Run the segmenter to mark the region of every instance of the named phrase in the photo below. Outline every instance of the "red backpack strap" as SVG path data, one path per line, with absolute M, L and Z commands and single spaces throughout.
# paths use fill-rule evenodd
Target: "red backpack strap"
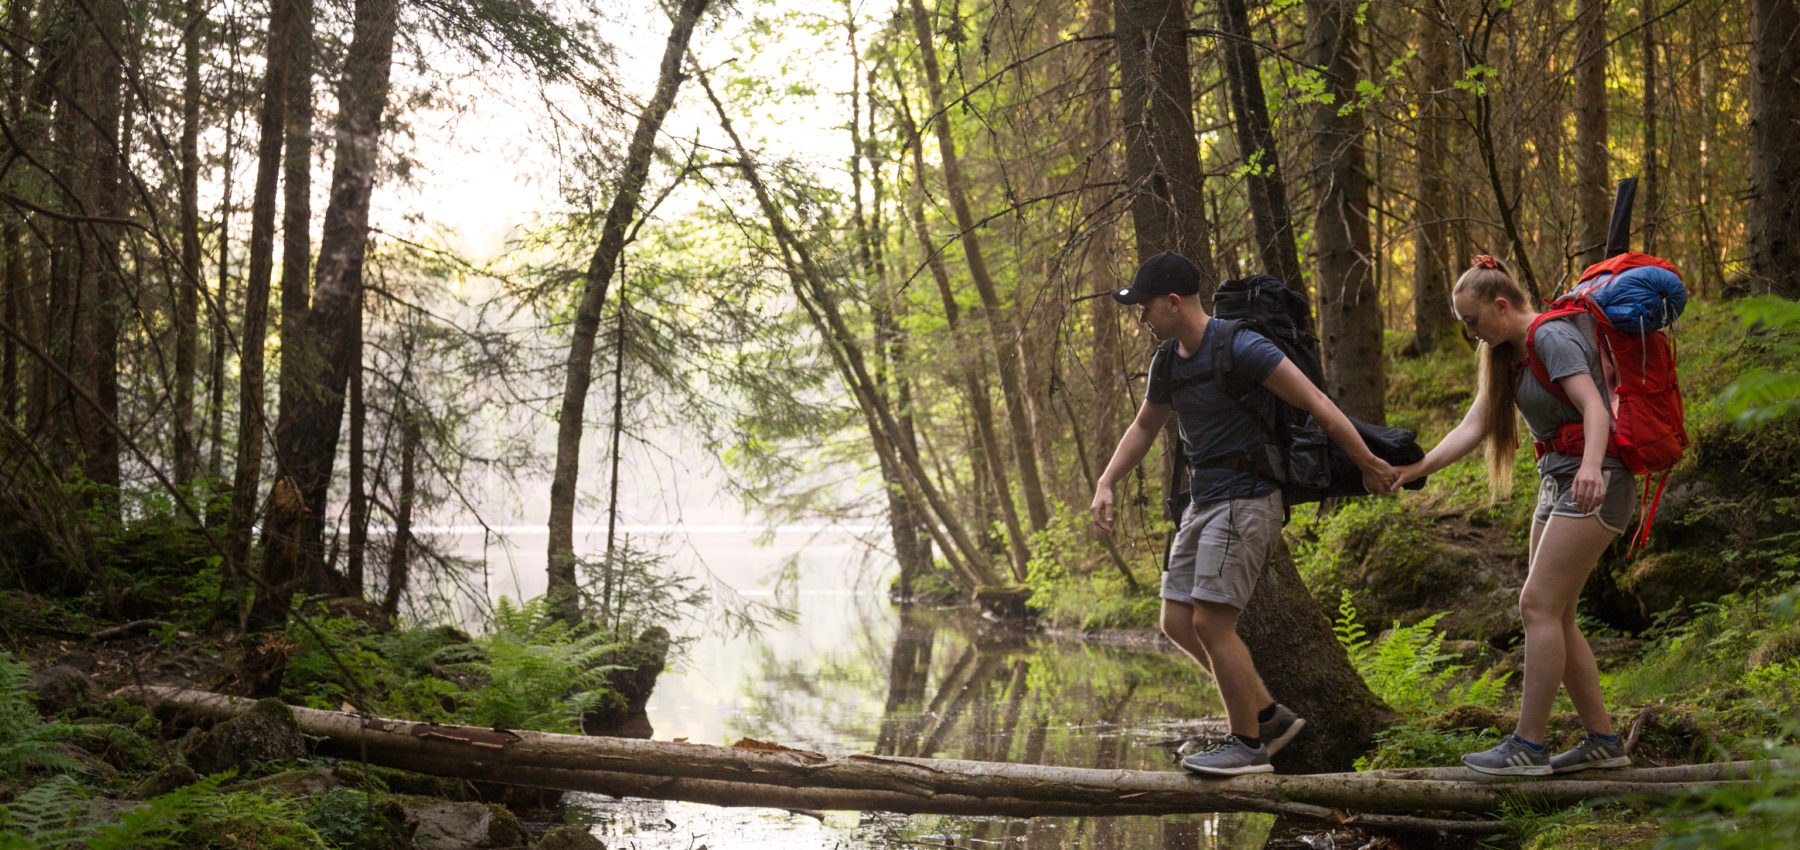
M 1569 304 L 1559 304 L 1540 314 L 1532 321 L 1525 338 L 1525 346 L 1526 364 L 1538 382 L 1564 403 L 1574 407 L 1574 402 L 1560 385 L 1549 376 L 1547 366 L 1537 354 L 1535 343 L 1535 334 L 1546 321 L 1565 318 L 1586 312 L 1582 307 Z

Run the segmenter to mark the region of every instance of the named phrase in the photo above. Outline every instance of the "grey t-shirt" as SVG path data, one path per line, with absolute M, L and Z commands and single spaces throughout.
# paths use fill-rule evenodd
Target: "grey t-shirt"
M 1534 337 L 1536 351 L 1552 381 L 1585 372 L 1591 375 L 1597 388 L 1610 405 L 1610 399 L 1594 333 L 1594 319 L 1584 315 L 1564 319 L 1548 321 L 1539 326 Z M 1580 411 L 1560 399 L 1540 382 L 1529 368 L 1520 366 L 1515 382 L 1515 401 L 1535 441 L 1549 441 L 1563 423 L 1582 421 Z M 1545 474 L 1572 474 L 1579 468 L 1580 458 L 1551 451 L 1538 460 L 1538 470 Z M 1608 457 L 1602 466 L 1623 468 L 1623 462 Z

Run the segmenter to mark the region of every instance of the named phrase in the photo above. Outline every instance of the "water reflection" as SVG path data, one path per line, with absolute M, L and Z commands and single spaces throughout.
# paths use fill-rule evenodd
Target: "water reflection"
M 960 612 L 903 613 L 867 591 L 815 597 L 816 618 L 803 607 L 801 621 L 749 639 L 702 638 L 683 669 L 666 675 L 648 709 L 660 739 L 683 737 L 710 744 L 748 737 L 814 751 L 1020 762 L 1093 768 L 1174 769 L 1167 751 L 1154 744 L 1199 730 L 1195 718 L 1219 713 L 1214 695 L 1177 656 L 1010 634 Z M 646 801 L 607 803 L 592 797 L 593 814 L 609 847 L 674 848 L 908 848 L 926 846 L 974 848 L 1260 848 L 1271 822 L 1260 816 L 1034 818 L 1029 819 L 894 815 L 877 813 L 794 813 Z

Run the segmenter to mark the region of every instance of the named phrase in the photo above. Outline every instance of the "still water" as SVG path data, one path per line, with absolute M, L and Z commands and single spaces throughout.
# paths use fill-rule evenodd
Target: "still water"
M 677 533 L 639 528 L 636 541 L 671 553 L 671 564 L 731 592 L 732 604 L 781 604 L 798 613 L 795 622 L 769 625 L 751 634 L 727 634 L 698 621 L 678 630 L 691 639 L 659 681 L 647 709 L 655 739 L 726 745 L 746 737 L 811 751 L 1014 761 L 1078 767 L 1174 770 L 1169 751 L 1154 744 L 1203 731 L 1200 718 L 1220 714 L 1215 697 L 1191 664 L 1176 655 L 1009 632 L 962 611 L 902 611 L 886 599 L 893 566 L 850 533 L 791 529 L 760 539 L 744 527 L 689 528 Z M 611 849 L 801 848 L 1249 848 L 1262 846 L 1272 819 L 1255 815 L 1020 819 L 789 811 L 570 795 L 571 808 Z M 790 558 L 798 575 L 778 593 L 763 582 Z M 532 595 L 531 568 L 510 570 L 528 586 L 511 588 Z

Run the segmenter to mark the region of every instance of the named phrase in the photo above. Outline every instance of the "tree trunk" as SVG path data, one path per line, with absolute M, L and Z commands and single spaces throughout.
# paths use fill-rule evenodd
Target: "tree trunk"
M 309 306 L 296 296 L 295 309 L 304 315 L 292 345 L 297 349 L 299 374 L 283 381 L 285 415 L 275 431 L 280 474 L 294 477 L 303 499 L 290 505 L 305 512 L 299 523 L 270 513 L 272 526 L 301 528 L 299 545 L 281 550 L 295 555 L 291 561 L 265 560 L 264 577 L 272 604 L 262 609 L 267 616 L 283 613 L 294 591 L 329 592 L 323 560 L 322 534 L 327 517 L 327 500 L 344 411 L 346 386 L 357 357 L 354 342 L 359 319 L 351 314 L 360 308 L 372 189 L 378 163 L 381 118 L 387 104 L 397 17 L 397 0 L 357 0 L 352 34 L 339 87 L 333 172 Z
M 1034 449 L 1035 438 L 1020 377 L 1019 329 L 1006 317 L 994 281 L 988 269 L 976 223 L 967 196 L 966 187 L 944 99 L 929 17 L 921 0 L 910 0 L 912 21 L 933 116 L 931 121 L 939 145 L 946 193 L 962 236 L 958 239 L 983 306 L 989 341 L 999 368 L 1002 393 L 1009 421 L 1010 441 L 1032 531 L 1042 531 L 1048 523 L 1049 511 Z M 1006 487 L 1004 466 L 993 470 Z
M 1192 99 L 1187 43 L 1187 4 L 1178 0 L 1114 0 L 1114 33 L 1120 81 L 1120 121 L 1123 131 L 1126 171 L 1139 261 L 1168 250 L 1187 256 L 1201 269 L 1202 297 L 1207 299 L 1218 283 L 1204 204 L 1198 148 L 1192 116 Z
M 601 233 L 600 242 L 590 260 L 571 336 L 565 371 L 565 384 L 558 420 L 556 459 L 552 482 L 548 540 L 547 593 L 554 615 L 573 626 L 581 617 L 573 534 L 573 524 L 586 396 L 592 377 L 595 339 L 612 276 L 624 248 L 628 227 L 636 214 L 653 155 L 656 136 L 682 82 L 681 63 L 698 20 L 709 0 L 683 0 L 676 11 L 659 68 L 658 84 L 650 103 L 641 111 Z
M 1249 23 L 1245 0 L 1220 0 L 1221 23 L 1226 35 L 1221 44 L 1239 150 L 1250 171 L 1246 183 L 1257 251 L 1264 270 L 1298 291 L 1305 291 L 1280 163 L 1272 131 L 1258 60 Z
M 1642 118 L 1643 136 L 1643 167 L 1640 183 L 1639 214 L 1643 222 L 1641 248 L 1644 253 L 1655 254 L 1661 208 L 1662 178 L 1660 172 L 1658 126 L 1659 113 L 1657 51 L 1654 19 L 1658 13 L 1657 0 L 1642 0 L 1640 9 L 1643 74 Z
M 1449 40 L 1455 35 L 1426 9 L 1418 14 L 1417 38 L 1419 62 L 1418 90 L 1423 98 L 1415 123 L 1417 156 L 1413 229 L 1414 260 L 1413 279 L 1414 336 L 1409 352 L 1420 356 L 1435 351 L 1441 343 L 1454 336 L 1455 317 L 1451 305 L 1452 265 L 1448 250 L 1448 221 L 1453 211 L 1446 166 L 1446 135 L 1450 128 Z
M 175 308 L 176 343 L 173 397 L 173 479 L 185 497 L 198 474 L 194 403 L 199 334 L 197 324 L 202 268 L 198 205 L 198 134 L 202 100 L 200 32 L 207 19 L 201 0 L 187 0 L 185 7 L 187 18 L 183 35 L 184 82 L 179 181 L 181 264 Z
M 284 136 L 284 118 L 293 30 L 300 0 L 272 0 L 259 126 L 258 165 L 253 197 L 248 276 L 246 280 L 243 331 L 240 337 L 240 384 L 236 466 L 231 504 L 227 570 L 242 569 L 246 564 L 255 523 L 256 495 L 262 461 L 264 414 L 264 350 L 269 292 L 272 274 L 276 195 Z
M 1577 63 L 1574 70 L 1576 153 L 1577 256 L 1583 266 L 1603 259 L 1612 206 L 1613 187 L 1608 179 L 1608 154 L 1605 15 L 1607 0 L 1580 0 L 1577 25 Z
M 1350 663 L 1348 655 L 1337 640 L 1329 618 L 1305 586 L 1284 543 L 1266 565 L 1253 597 L 1240 619 L 1239 630 L 1273 696 L 1309 721 L 1303 736 L 1275 756 L 1276 769 L 1287 772 L 1313 772 L 1345 770 L 1370 749 L 1376 734 L 1398 721 L 1392 710 L 1369 690 Z
M 1750 5 L 1752 46 L 1749 91 L 1751 125 L 1749 174 L 1750 194 L 1748 229 L 1750 268 L 1755 288 L 1791 299 L 1800 298 L 1800 48 L 1800 3 L 1795 0 L 1752 0 Z
M 410 411 L 410 406 L 403 398 L 398 412 L 402 421 L 401 480 L 394 517 L 394 530 L 386 573 L 386 586 L 381 609 L 390 621 L 396 618 L 400 601 L 408 585 L 413 511 L 416 494 L 416 457 L 421 434 L 418 416 Z
M 793 749 L 741 748 L 411 722 L 299 707 L 290 708 L 302 733 L 322 739 L 321 752 L 424 773 L 546 787 L 723 804 L 1029 816 L 1160 814 L 1242 811 L 1300 813 L 1331 818 L 1331 810 L 1371 813 L 1420 811 L 1490 813 L 1524 799 L 1541 806 L 1565 807 L 1609 796 L 1672 800 L 1697 792 L 1738 786 L 1736 780 L 1643 782 L 1624 779 L 1637 771 L 1604 771 L 1581 778 L 1550 778 L 1518 781 L 1407 779 L 1351 774 L 1319 776 L 1257 774 L 1207 781 L 1182 772 L 1080 768 L 873 755 L 830 756 Z M 121 696 L 151 705 L 163 714 L 216 722 L 243 714 L 256 703 L 245 698 L 156 686 L 122 689 Z M 1381 823 L 1378 815 L 1358 814 L 1358 823 Z
M 349 377 L 348 491 L 348 540 L 346 548 L 346 595 L 360 599 L 364 597 L 366 584 L 365 567 L 369 518 L 365 453 L 365 435 L 367 416 L 364 395 L 363 352 L 364 301 L 363 293 L 359 291 L 353 315 L 353 361 Z
M 1313 159 L 1313 189 L 1317 206 L 1313 238 L 1318 252 L 1317 304 L 1325 391 L 1347 415 L 1372 423 L 1385 423 L 1385 381 L 1380 304 L 1372 283 L 1368 180 L 1364 167 L 1362 111 L 1339 114 L 1342 107 L 1358 99 L 1359 66 L 1355 54 L 1358 4 L 1352 0 L 1308 0 L 1308 52 L 1312 63 L 1330 70 L 1325 89 L 1333 99 L 1313 106 L 1310 135 Z

